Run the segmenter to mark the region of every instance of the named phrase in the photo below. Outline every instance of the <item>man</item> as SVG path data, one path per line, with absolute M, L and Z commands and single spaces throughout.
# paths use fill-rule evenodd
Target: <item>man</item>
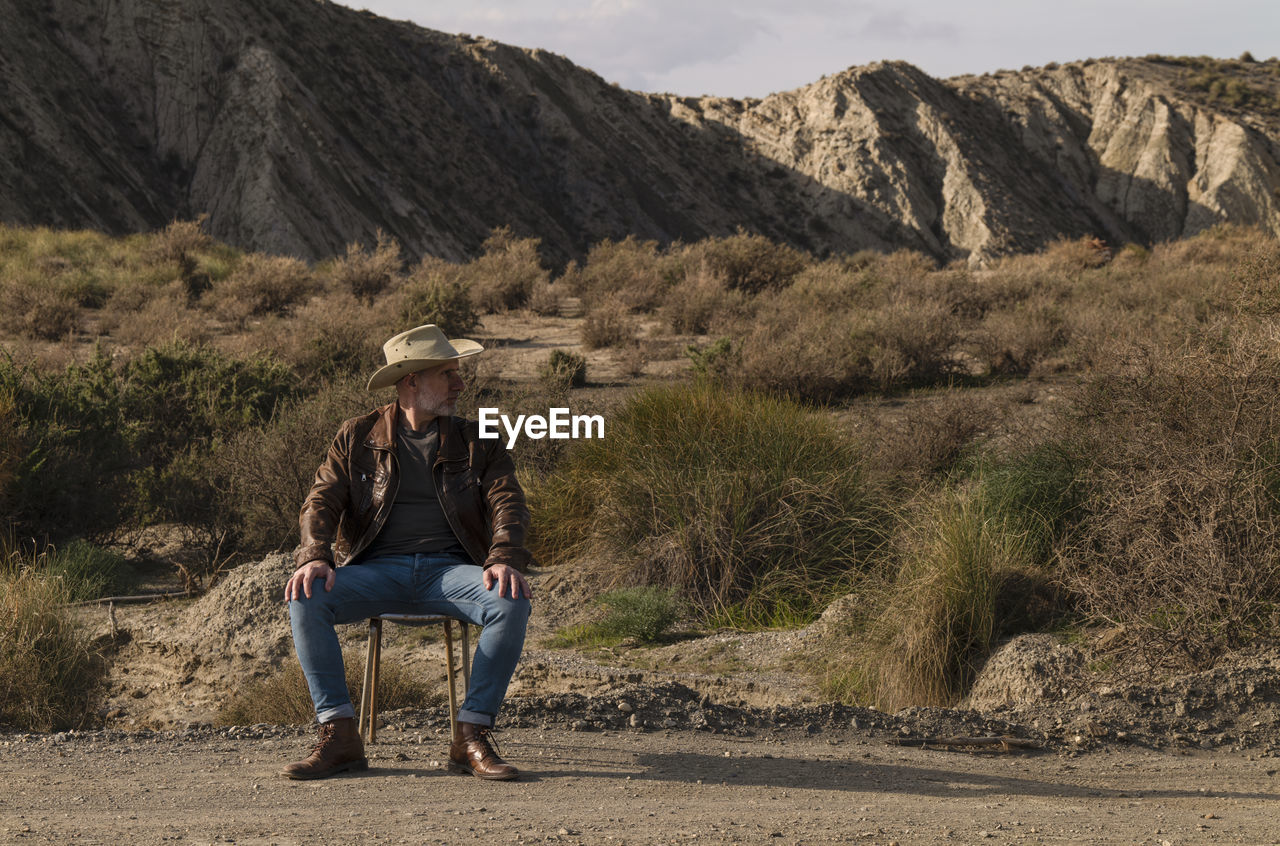
M 450 751 L 450 766 L 485 779 L 512 780 L 519 772 L 500 758 L 489 743 L 490 732 L 523 646 L 532 593 L 522 573 L 531 558 L 524 545 L 530 517 L 510 459 L 499 439 L 479 439 L 477 425 L 454 416 L 463 385 L 457 362 L 484 349 L 472 340 L 450 340 L 433 324 L 403 332 L 383 344 L 386 364 L 369 379 L 369 390 L 396 386 L 397 401 L 343 423 L 315 477 L 300 514 L 301 544 L 294 557 L 297 567 L 286 585 L 295 646 L 316 708 L 320 739 L 308 758 L 285 766 L 282 775 L 305 780 L 368 767 L 344 675 L 341 649 L 333 626 L 385 613 L 444 613 L 483 627 L 476 649 L 468 692 L 459 713 Z

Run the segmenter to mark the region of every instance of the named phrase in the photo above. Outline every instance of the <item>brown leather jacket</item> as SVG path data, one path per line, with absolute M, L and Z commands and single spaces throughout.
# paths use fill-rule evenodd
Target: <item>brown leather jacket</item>
M 318 558 L 334 564 L 355 563 L 385 523 L 400 483 L 395 441 L 397 406 L 395 402 L 343 423 L 316 475 L 300 513 L 301 545 L 294 554 L 297 567 Z M 500 439 L 479 439 L 477 423 L 457 417 L 439 419 L 440 443 L 432 474 L 448 523 L 473 562 L 485 567 L 501 563 L 525 572 L 531 558 L 524 546 L 530 519 L 523 492 L 516 479 L 514 466 Z

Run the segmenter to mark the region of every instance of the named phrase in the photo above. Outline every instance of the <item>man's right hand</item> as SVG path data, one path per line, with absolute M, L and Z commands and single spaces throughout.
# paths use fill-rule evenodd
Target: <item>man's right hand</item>
M 315 559 L 300 567 L 292 574 L 286 586 L 285 597 L 286 601 L 297 599 L 308 598 L 312 597 L 312 585 L 315 580 L 323 578 L 325 592 L 330 591 L 335 583 L 336 572 L 327 560 Z

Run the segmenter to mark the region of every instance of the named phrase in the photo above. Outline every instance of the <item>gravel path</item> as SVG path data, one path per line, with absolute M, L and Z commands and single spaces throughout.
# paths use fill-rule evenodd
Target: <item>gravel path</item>
M 489 783 L 443 771 L 444 728 L 391 726 L 381 731 L 368 772 L 317 782 L 291 782 L 275 775 L 281 765 L 307 751 L 311 735 L 297 728 L 270 728 L 129 734 L 115 732 L 0 737 L 0 843 L 225 843 L 252 844 L 409 843 L 840 843 L 897 844 L 1277 843 L 1280 809 L 1275 760 L 1228 752 L 1106 748 L 1086 753 L 1024 752 L 984 755 L 890 745 L 886 731 L 805 728 L 744 737 L 695 730 L 583 732 L 558 725 L 509 729 L 500 736 L 505 756 L 524 769 L 522 781 Z

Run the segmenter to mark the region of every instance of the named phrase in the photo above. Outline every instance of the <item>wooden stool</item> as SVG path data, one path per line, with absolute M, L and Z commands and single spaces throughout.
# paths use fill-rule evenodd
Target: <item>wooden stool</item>
M 383 621 L 409 626 L 442 625 L 444 630 L 446 651 L 446 669 L 448 682 L 450 726 L 451 734 L 455 732 L 458 708 L 456 681 L 456 671 L 453 648 L 453 625 L 456 621 L 461 627 L 461 642 L 463 686 L 464 699 L 469 686 L 470 670 L 469 627 L 465 622 L 446 615 L 383 614 L 369 619 L 369 635 L 364 682 L 361 698 L 358 732 L 363 734 L 367 725 L 367 742 L 376 743 L 377 704 L 377 688 L 379 672 L 382 625 Z

